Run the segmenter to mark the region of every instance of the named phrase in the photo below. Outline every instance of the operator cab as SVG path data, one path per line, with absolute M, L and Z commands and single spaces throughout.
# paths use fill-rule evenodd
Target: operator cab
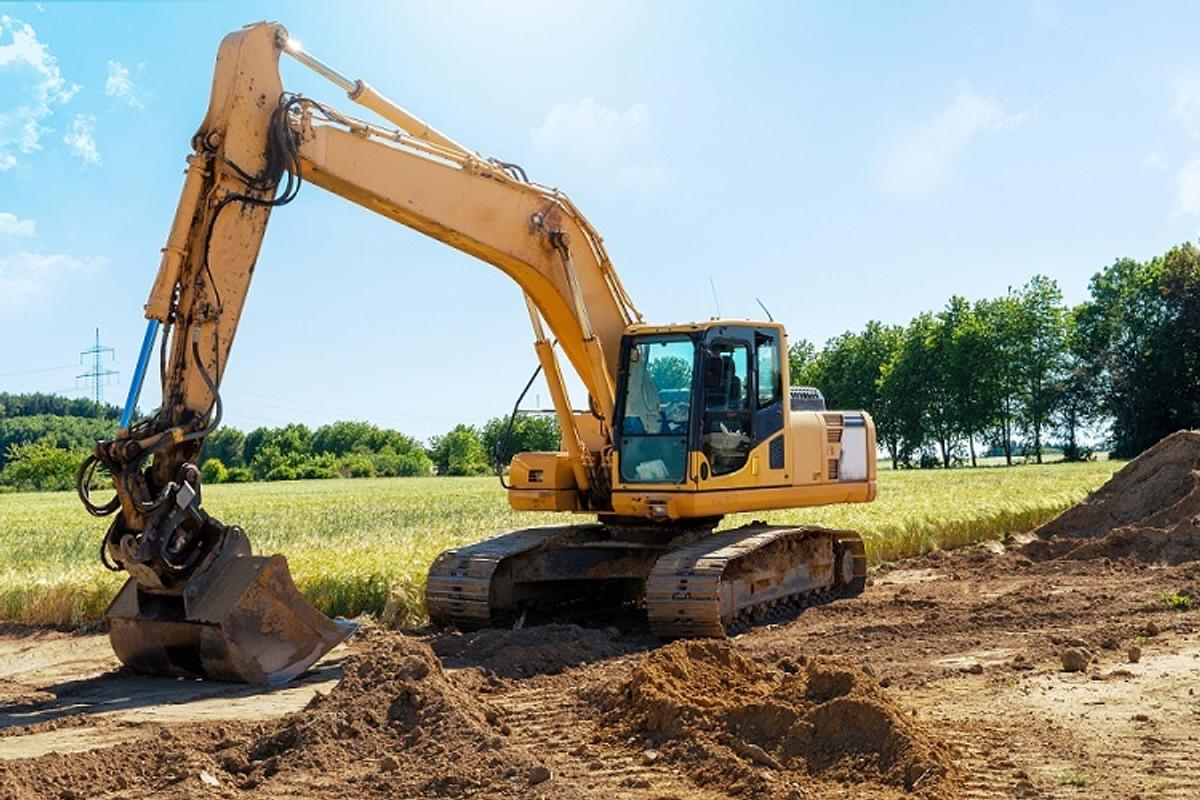
M 751 451 L 783 429 L 784 401 L 782 358 L 784 345 L 782 328 L 774 324 L 712 322 L 708 324 L 655 330 L 625 335 L 622 345 L 616 415 L 621 424 L 616 436 L 620 484 L 682 484 L 697 477 L 688 475 L 689 452 L 700 452 L 699 479 L 735 473 L 745 467 Z

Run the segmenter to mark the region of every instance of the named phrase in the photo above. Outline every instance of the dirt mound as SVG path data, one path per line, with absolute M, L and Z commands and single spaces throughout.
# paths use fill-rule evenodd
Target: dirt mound
M 954 797 L 956 784 L 949 748 L 910 717 L 868 676 L 854 667 L 821 658 L 798 664 L 788 661 L 786 670 L 769 670 L 740 654 L 724 641 L 675 642 L 650 655 L 626 680 L 600 697 L 616 736 L 644 738 L 669 759 L 687 763 L 689 773 L 699 782 L 730 793 L 747 793 L 751 796 L 788 796 L 796 787 L 814 778 L 851 785 L 866 782 L 927 797 Z
M 516 630 L 494 629 L 459 635 L 445 635 L 431 642 L 433 649 L 450 668 L 477 667 L 501 677 L 518 678 L 541 674 L 554 674 L 568 668 L 628 652 L 630 648 L 621 644 L 619 634 L 581 627 L 577 625 L 550 624 Z
M 1036 531 L 1038 539 L 1022 548 L 1025 555 L 1040 560 L 1056 558 L 1089 559 L 1108 557 L 1174 565 L 1200 559 L 1200 472 L 1200 432 L 1180 431 L 1163 439 L 1123 467 L 1101 488 Z
M 74 787 L 88 787 L 88 793 L 144 788 L 190 798 L 215 785 L 268 797 L 334 795 L 349 791 L 370 796 L 463 797 L 485 790 L 493 797 L 524 796 L 541 763 L 527 750 L 507 745 L 508 726 L 487 702 L 451 681 L 428 645 L 398 634 L 376 631 L 363 634 L 373 639 L 362 654 L 347 659 L 341 681 L 326 695 L 316 695 L 304 710 L 270 723 L 239 726 L 199 726 L 122 746 L 64 757 L 53 755 L 14 764 L 10 772 L 0 763 L 0 797 L 70 797 Z

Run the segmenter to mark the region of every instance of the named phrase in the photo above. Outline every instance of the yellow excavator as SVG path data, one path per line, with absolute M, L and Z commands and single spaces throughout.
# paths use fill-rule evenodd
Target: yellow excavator
M 599 235 L 563 193 L 530 181 L 521 167 L 473 152 L 390 101 L 361 80 L 349 80 L 302 49 L 279 23 L 258 23 L 228 35 L 220 44 L 208 112 L 192 141 L 181 197 L 145 311 L 149 325 L 116 437 L 100 442 L 79 470 L 78 492 L 90 514 L 115 516 L 100 547 L 103 563 L 130 576 L 106 613 L 111 643 L 122 663 L 141 672 L 274 684 L 294 678 L 354 631 L 352 623 L 327 619 L 299 595 L 282 556 L 253 555 L 245 532 L 211 517 L 202 507 L 198 459 L 203 441 L 222 421 L 221 385 L 271 210 L 291 202 L 305 181 L 456 248 L 502 271 L 521 287 L 532 325 L 534 345 L 562 433 L 561 451 L 518 453 L 508 469 L 507 498 L 514 509 L 582 515 L 586 522 L 513 531 L 441 554 L 429 570 L 425 600 L 436 624 L 470 628 L 504 623 L 532 610 L 565 613 L 613 601 L 641 603 L 654 632 L 662 637 L 723 636 L 777 610 L 859 593 L 865 584 L 863 539 L 855 532 L 757 523 L 718 532 L 725 514 L 872 500 L 877 490 L 874 422 L 862 411 L 828 411 L 816 390 L 789 387 L 786 333 L 780 323 L 717 319 L 691 324 L 647 325 L 623 287 Z M 283 53 L 317 72 L 387 124 L 363 121 L 284 89 L 278 68 Z M 146 420 L 133 417 L 155 341 L 160 340 L 161 407 Z M 574 410 L 564 381 L 563 360 L 587 389 L 587 410 Z M 91 499 L 105 469 L 117 492 L 108 503 Z

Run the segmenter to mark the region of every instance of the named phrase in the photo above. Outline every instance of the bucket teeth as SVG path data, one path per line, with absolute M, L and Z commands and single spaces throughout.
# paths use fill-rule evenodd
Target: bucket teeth
M 183 594 L 160 594 L 142 589 L 133 579 L 128 580 L 106 612 L 111 645 L 122 663 L 138 672 L 241 682 L 262 685 L 280 685 L 298 676 L 358 628 L 353 622 L 329 619 L 304 599 L 296 588 L 284 557 L 240 555 L 220 562 L 184 588 Z

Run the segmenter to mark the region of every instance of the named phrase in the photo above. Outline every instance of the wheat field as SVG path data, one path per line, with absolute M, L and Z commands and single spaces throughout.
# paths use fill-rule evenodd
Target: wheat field
M 518 513 L 510 509 L 495 478 L 392 478 L 219 485 L 205 488 L 205 509 L 223 522 L 239 524 L 249 534 L 257 552 L 286 554 L 299 589 L 321 610 L 332 615 L 374 614 L 389 623 L 414 624 L 425 618 L 422 597 L 425 571 L 438 552 L 512 528 L 568 521 L 566 515 Z M 874 503 L 762 513 L 727 518 L 725 528 L 757 518 L 774 523 L 808 523 L 861 530 L 872 564 L 939 549 L 949 548 L 1030 529 L 1073 504 L 1106 481 L 1121 463 L 1101 461 L 1092 463 L 926 471 L 880 471 L 879 498 Z M 106 571 L 98 561 L 99 542 L 108 521 L 88 517 L 72 493 L 0 494 L 0 620 L 40 625 L 79 626 L 98 621 L 124 576 Z

